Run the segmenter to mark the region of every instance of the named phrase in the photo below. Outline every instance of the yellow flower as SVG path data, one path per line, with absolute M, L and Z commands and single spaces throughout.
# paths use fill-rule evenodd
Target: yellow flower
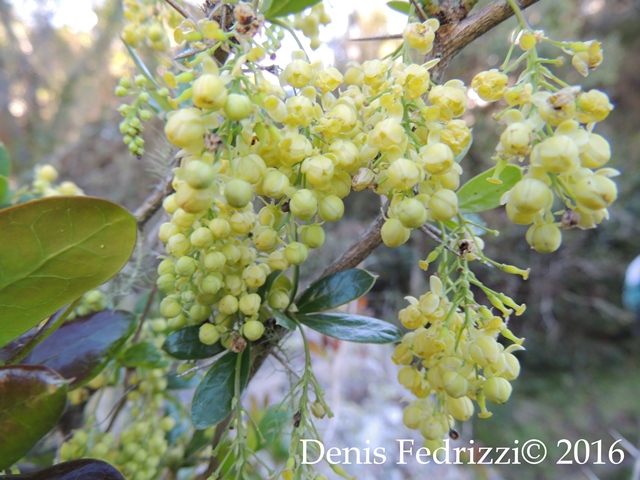
M 397 77 L 398 81 L 404 88 L 404 92 L 407 97 L 411 99 L 414 99 L 419 97 L 426 93 L 429 88 L 430 76 L 428 70 L 422 66 L 415 64 L 411 64 L 399 73 Z
M 471 86 L 482 99 L 489 102 L 494 102 L 500 100 L 505 94 L 507 90 L 508 76 L 500 72 L 496 69 L 491 69 L 491 70 L 479 73 L 473 78 Z
M 435 33 L 440 25 L 438 19 L 430 19 L 422 23 L 409 23 L 403 32 L 403 37 L 407 42 L 410 47 L 416 49 L 421 55 L 428 53 L 432 49 L 435 38 Z
M 604 120 L 609 114 L 613 107 L 609 100 L 608 96 L 604 93 L 595 89 L 590 90 L 590 91 L 579 94 L 576 101 L 578 109 L 576 117 L 580 123 L 585 123 L 598 122 Z

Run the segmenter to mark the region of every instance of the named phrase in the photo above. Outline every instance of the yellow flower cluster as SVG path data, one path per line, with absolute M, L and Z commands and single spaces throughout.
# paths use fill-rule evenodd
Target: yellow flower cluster
M 463 306 L 448 299 L 441 281 L 437 276 L 430 277 L 430 290 L 419 298 L 407 297 L 410 305 L 399 312 L 399 318 L 403 325 L 410 330 L 396 348 L 392 358 L 395 364 L 402 366 L 398 374 L 398 381 L 417 398 L 404 409 L 404 422 L 407 427 L 419 430 L 432 448 L 454 427 L 454 421 L 465 421 L 471 418 L 475 410 L 474 401 L 480 409 L 479 416 L 485 418 L 491 415 L 487 410 L 486 400 L 500 405 L 508 400 L 512 389 L 510 382 L 519 376 L 520 364 L 512 352 L 522 348 L 506 326 L 505 320 L 492 314 L 486 307 L 471 308 L 467 305 Z M 506 348 L 497 342 L 497 336 L 501 333 L 517 342 Z M 504 308 L 500 300 L 496 298 L 494 302 Z
M 472 87 L 480 97 L 489 102 L 505 99 L 510 108 L 500 113 L 501 120 L 507 126 L 501 135 L 495 158 L 498 162 L 497 173 L 492 180 L 497 181 L 500 171 L 508 161 L 528 162 L 525 175 L 503 199 L 508 217 L 516 224 L 531 225 L 525 238 L 534 250 L 546 253 L 559 249 L 562 239 L 561 228 L 592 228 L 608 217 L 607 208 L 617 199 L 617 185 L 609 178 L 619 174 L 616 170 L 604 167 L 611 157 L 611 149 L 605 138 L 593 132 L 596 123 L 605 119 L 613 108 L 606 94 L 598 90 L 582 91 L 580 87 L 568 86 L 539 63 L 531 62 L 514 87 L 508 87 L 508 76 L 496 70 L 478 73 L 472 81 Z M 598 41 L 560 43 L 551 41 L 573 55 L 573 64 L 583 73 L 598 66 L 602 61 L 602 52 Z M 521 48 L 537 58 L 536 45 L 548 40 L 541 31 L 523 33 L 518 40 Z M 559 198 L 566 208 L 558 220 L 552 212 L 555 198 Z

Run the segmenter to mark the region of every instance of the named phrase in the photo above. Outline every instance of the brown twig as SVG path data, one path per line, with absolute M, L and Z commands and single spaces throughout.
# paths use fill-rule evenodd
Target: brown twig
M 165 0 L 166 2 L 186 19 L 193 19 L 192 17 L 186 9 L 180 5 L 174 0 Z
M 513 11 L 505 0 L 497 0 L 470 16 L 466 16 L 467 10 L 462 8 L 460 13 L 464 16 L 457 21 L 443 25 L 437 30 L 433 50 L 429 53 L 429 58 L 440 58 L 440 62 L 432 71 L 432 79 L 438 81 L 451 61 L 464 47 L 513 15 Z M 538 2 L 540 0 L 516 0 L 522 10 Z
M 382 242 L 380 232 L 385 220 L 381 211 L 372 222 L 367 229 L 358 239 L 355 243 L 322 272 L 321 277 L 357 266 L 373 252 Z
M 160 208 L 165 197 L 171 193 L 173 188 L 172 183 L 174 175 L 172 172 L 161 180 L 156 186 L 153 191 L 142 203 L 135 211 L 134 215 L 140 228 L 142 228 L 153 216 Z

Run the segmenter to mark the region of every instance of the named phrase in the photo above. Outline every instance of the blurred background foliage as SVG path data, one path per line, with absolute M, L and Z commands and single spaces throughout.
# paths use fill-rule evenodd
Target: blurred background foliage
M 640 444 L 640 338 L 632 334 L 636 316 L 622 308 L 621 295 L 625 267 L 639 253 L 640 219 L 640 82 L 640 0 L 582 0 L 574 3 L 543 0 L 525 13 L 533 27 L 545 29 L 555 39 L 601 40 L 605 54 L 604 64 L 584 80 L 567 63 L 562 72 L 567 81 L 606 91 L 617 108 L 596 131 L 609 139 L 615 154 L 610 166 L 621 170 L 619 199 L 610 210 L 611 219 L 596 230 L 565 232 L 561 250 L 548 256 L 531 251 L 524 239 L 525 227 L 511 225 L 502 209 L 482 216 L 485 223 L 501 232 L 498 238 L 486 238 L 487 252 L 497 261 L 532 267 L 528 282 L 479 265 L 477 270 L 487 284 L 527 304 L 526 313 L 511 320 L 511 330 L 527 339 L 522 359 L 524 369 L 514 388 L 514 397 L 507 405 L 494 408 L 494 419 L 475 422 L 473 437 L 489 445 L 512 445 L 513 439 L 541 438 L 552 447 L 559 438 L 602 440 L 607 449 L 619 433 L 634 445 Z M 119 0 L 94 1 L 95 23 L 86 30 L 56 24 L 57 0 L 0 0 L 0 137 L 14 158 L 14 182 L 29 181 L 34 165 L 51 162 L 65 178 L 73 179 L 87 194 L 109 198 L 133 210 L 152 189 L 169 152 L 159 123 L 146 126 L 147 153 L 139 160 L 130 155 L 118 131 L 118 100 L 112 93 L 120 76 L 136 73 L 119 38 L 123 12 Z M 366 308 L 393 322 L 404 295 L 422 293 L 428 276 L 415 265 L 435 244 L 415 232 L 410 244 L 394 250 L 381 246 L 363 265 L 381 275 Z M 391 39 L 353 42 L 349 40 L 401 33 L 389 29 L 386 10 L 369 9 L 351 14 L 349 30 L 329 42 L 338 65 L 387 53 L 396 41 Z M 347 198 L 349 220 L 327 230 L 328 242 L 307 270 L 313 278 L 355 238 L 379 209 L 377 197 L 363 193 Z M 451 65 L 444 78 L 462 78 L 468 85 L 476 72 L 501 65 L 515 21 L 511 20 L 470 45 Z M 474 127 L 474 142 L 463 164 L 468 178 L 488 168 L 502 127 L 489 118 L 500 106 L 476 104 L 472 98 L 466 121 Z M 560 469 L 550 463 L 517 471 L 520 478 L 551 478 L 548 469 L 567 478 L 583 478 L 590 473 L 600 478 L 628 478 L 634 462 L 627 461 L 624 469 L 605 466 Z M 490 478 L 491 472 L 482 468 L 478 478 Z M 503 467 L 502 474 L 512 479 L 510 467 Z

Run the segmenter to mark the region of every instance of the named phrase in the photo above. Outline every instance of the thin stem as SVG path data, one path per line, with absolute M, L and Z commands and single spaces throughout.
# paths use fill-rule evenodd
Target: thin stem
M 515 0 L 507 0 L 519 22 L 522 28 L 525 29 L 529 30 L 531 29 L 523 15 L 521 10 Z
M 165 0 L 166 2 L 186 19 L 190 19 L 193 20 L 193 19 L 186 9 L 180 5 L 174 0 Z

